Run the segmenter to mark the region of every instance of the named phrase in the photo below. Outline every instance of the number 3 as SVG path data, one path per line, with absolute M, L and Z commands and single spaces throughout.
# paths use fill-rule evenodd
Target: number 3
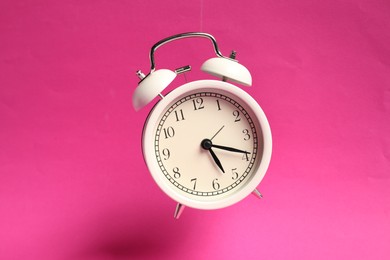
M 247 129 L 245 129 L 241 132 L 244 133 L 245 137 L 244 135 L 244 140 L 246 141 L 250 139 L 251 135 L 250 137 L 249 130 Z

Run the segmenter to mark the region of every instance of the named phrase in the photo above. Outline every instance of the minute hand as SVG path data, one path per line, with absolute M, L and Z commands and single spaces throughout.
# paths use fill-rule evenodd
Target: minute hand
M 250 152 L 245 151 L 230 147 L 223 146 L 219 145 L 212 144 L 212 147 L 219 149 L 225 150 L 233 152 L 248 154 L 250 154 Z

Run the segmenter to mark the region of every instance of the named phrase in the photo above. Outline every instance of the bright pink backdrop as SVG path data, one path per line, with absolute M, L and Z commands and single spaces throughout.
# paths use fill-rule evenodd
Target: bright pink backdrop
M 274 259 L 390 259 L 390 4 L 387 0 L 337 1 L 234 1 L 38 1 L 0 1 L 0 259 L 132 259 L 136 258 L 167 259 Z M 140 141 L 143 123 L 150 107 L 136 113 L 131 106 L 131 96 L 138 81 L 134 74 L 137 69 L 149 70 L 148 52 L 154 43 L 167 36 L 185 31 L 204 31 L 215 35 L 224 55 L 232 49 L 238 50 L 238 59 L 252 71 L 254 87 L 246 89 L 260 104 L 267 114 L 273 131 L 274 151 L 270 168 L 259 188 L 266 198 L 260 201 L 252 196 L 234 206 L 217 211 L 186 210 L 179 221 L 172 219 L 175 203 L 165 196 L 153 182 L 142 159 Z M 202 38 L 172 43 L 158 50 L 158 66 L 172 68 L 190 64 L 194 67 L 190 80 L 203 78 L 197 69 L 201 62 L 213 55 L 210 43 Z

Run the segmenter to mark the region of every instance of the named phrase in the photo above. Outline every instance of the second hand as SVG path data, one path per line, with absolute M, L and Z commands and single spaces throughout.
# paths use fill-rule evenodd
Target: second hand
M 220 133 L 220 132 L 225 126 L 224 124 L 216 133 L 212 138 L 211 136 L 211 139 L 209 140 L 211 140 Z

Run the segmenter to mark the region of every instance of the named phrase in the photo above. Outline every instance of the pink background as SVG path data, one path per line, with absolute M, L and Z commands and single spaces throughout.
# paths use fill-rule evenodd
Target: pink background
M 185 257 L 195 259 L 390 259 L 390 4 L 387 0 L 335 1 L 242 1 L 58 1 L 36 0 L 29 1 L 1 0 L 0 5 L 0 259 L 172 259 Z M 151 46 L 161 38 L 187 31 L 203 31 L 215 35 L 223 54 L 228 55 L 231 49 L 238 51 L 238 59 L 252 72 L 254 86 L 246 89 L 260 104 L 268 116 L 273 133 L 274 149 L 270 168 L 259 188 L 266 198 L 259 200 L 252 196 L 231 207 L 216 211 L 185 210 L 179 222 L 172 219 L 175 203 L 162 193 L 149 175 L 141 154 L 141 131 L 150 106 L 136 113 L 132 108 L 131 97 L 138 81 L 134 73 L 138 69 L 149 72 L 148 54 Z M 213 56 L 211 45 L 206 39 L 187 39 L 158 49 L 157 67 L 174 69 L 190 63 L 194 69 L 188 76 L 189 81 L 208 77 L 197 71 L 201 62 Z M 176 85 L 184 83 L 183 77 L 177 77 Z

